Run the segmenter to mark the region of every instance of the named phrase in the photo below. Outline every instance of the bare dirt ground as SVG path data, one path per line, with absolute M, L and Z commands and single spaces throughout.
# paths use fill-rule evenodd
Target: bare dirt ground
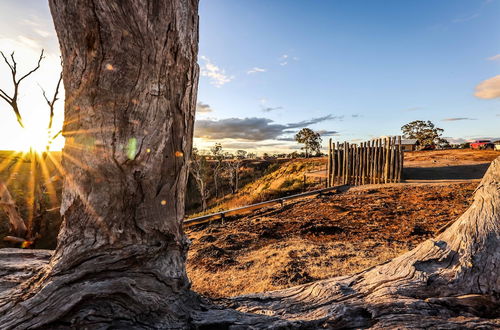
M 407 185 L 372 188 L 358 187 L 341 194 L 333 194 L 302 200 L 285 206 L 260 210 L 251 216 L 187 229 L 187 233 L 192 242 L 188 258 L 188 271 L 195 291 L 214 297 L 231 296 L 279 289 L 315 280 L 354 273 L 388 260 L 412 248 L 422 241 L 431 237 L 443 226 L 463 213 L 469 205 L 477 182 L 424 185 Z
M 429 151 L 409 152 L 405 154 L 403 179 L 409 182 L 425 180 L 476 180 L 481 179 L 488 167 L 490 162 L 497 157 L 500 156 L 500 152 L 491 150 L 484 150 L 480 151 L 467 149 L 455 149 L 453 150 L 443 150 Z

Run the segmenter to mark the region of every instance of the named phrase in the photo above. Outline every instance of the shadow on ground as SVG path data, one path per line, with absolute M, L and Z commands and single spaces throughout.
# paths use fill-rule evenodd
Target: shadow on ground
M 484 175 L 490 164 L 490 162 L 486 163 L 467 165 L 446 166 L 438 167 L 412 167 L 404 168 L 403 176 L 405 180 L 460 180 L 481 179 Z

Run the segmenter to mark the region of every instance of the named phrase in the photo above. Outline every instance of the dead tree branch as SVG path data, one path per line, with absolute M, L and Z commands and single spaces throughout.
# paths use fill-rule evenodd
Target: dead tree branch
M 44 50 L 42 49 L 41 53 L 36 66 L 25 74 L 18 78 L 17 64 L 13 51 L 10 55 L 10 61 L 7 57 L 1 50 L 0 54 L 11 71 L 11 75 L 13 87 L 13 93 L 11 97 L 4 89 L 0 89 L 0 97 L 10 105 L 13 111 L 20 126 L 24 128 L 22 117 L 19 108 L 18 103 L 19 89 L 21 82 L 40 68 L 41 61 L 44 57 Z

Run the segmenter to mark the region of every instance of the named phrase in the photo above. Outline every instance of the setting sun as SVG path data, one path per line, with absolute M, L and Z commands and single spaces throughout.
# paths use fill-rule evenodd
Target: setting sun
M 46 150 L 49 140 L 49 136 L 46 127 L 39 127 L 35 126 L 29 126 L 23 129 L 24 133 L 19 139 L 18 150 L 26 152 L 33 150 L 37 152 L 42 152 Z

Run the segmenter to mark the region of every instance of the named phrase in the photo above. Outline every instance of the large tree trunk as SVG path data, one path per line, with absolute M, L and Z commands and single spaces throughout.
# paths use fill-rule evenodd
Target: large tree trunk
M 181 224 L 184 214 L 184 197 L 187 180 L 187 164 L 191 151 L 198 78 L 197 54 L 198 48 L 198 0 L 143 1 L 91 0 L 49 0 L 50 6 L 59 40 L 63 59 L 63 74 L 66 93 L 64 135 L 67 141 L 62 155 L 65 177 L 61 210 L 63 221 L 57 248 L 48 268 L 3 301 L 0 324 L 4 328 L 107 326 L 127 327 L 133 324 L 173 327 L 185 325 L 190 305 L 197 299 L 190 291 L 185 269 L 187 242 Z

